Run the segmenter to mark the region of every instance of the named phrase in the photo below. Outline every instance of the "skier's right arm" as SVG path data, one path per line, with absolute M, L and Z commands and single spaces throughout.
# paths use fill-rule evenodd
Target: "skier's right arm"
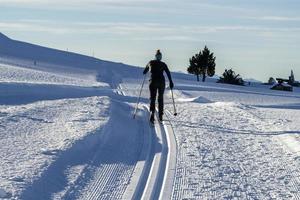
M 149 70 L 150 61 L 146 66 L 143 72 L 143 74 L 146 74 Z
M 168 77 L 170 85 L 170 88 L 173 89 L 174 85 L 172 79 L 171 74 L 169 70 L 167 65 L 165 65 L 165 69 L 164 70 L 166 73 Z

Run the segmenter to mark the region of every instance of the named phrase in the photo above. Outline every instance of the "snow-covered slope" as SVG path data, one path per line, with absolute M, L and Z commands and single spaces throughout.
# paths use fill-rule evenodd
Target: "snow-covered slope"
M 91 186 L 90 179 L 84 178 L 83 174 L 90 173 L 91 178 L 96 175 L 93 170 L 102 170 L 103 174 L 96 173 L 100 176 L 105 176 L 104 183 L 113 177 L 117 179 L 124 177 L 124 182 L 120 182 L 119 186 L 115 185 L 116 196 L 122 196 L 122 191 L 126 189 L 127 182 L 139 157 L 140 141 L 135 139 L 139 137 L 139 125 L 131 120 L 128 102 L 132 102 L 136 99 L 119 96 L 116 91 L 118 84 L 123 77 L 134 77 L 141 74 L 140 68 L 102 60 L 73 53 L 56 50 L 13 40 L 0 33 L 0 146 L 0 156 L 1 160 L 0 169 L 0 198 L 27 199 L 73 198 L 79 186 L 73 184 L 78 182 L 82 191 Z M 92 187 L 99 192 L 93 195 L 104 197 L 100 190 L 106 190 L 108 186 L 102 185 Z M 124 133 L 131 133 L 130 138 L 128 134 L 122 135 L 117 130 L 127 124 L 130 128 Z M 124 142 L 123 146 L 118 145 L 120 138 L 117 136 L 128 138 L 128 143 Z M 126 154 L 125 147 L 130 147 L 130 151 L 135 153 Z M 105 151 L 115 150 L 110 154 L 104 154 L 99 148 Z M 111 167 L 112 162 L 117 161 L 121 162 L 115 167 Z M 104 161 L 108 163 L 106 169 L 103 165 Z M 84 194 L 76 193 L 77 198 Z M 117 153 L 117 145 L 121 149 Z M 119 170 L 117 177 L 115 170 Z
M 97 80 L 109 83 L 110 84 L 114 83 L 118 83 L 123 77 L 137 77 L 140 73 L 140 68 L 135 67 L 127 65 L 120 63 L 116 63 L 74 53 L 70 52 L 53 49 L 31 44 L 24 42 L 13 40 L 4 35 L 0 32 L 0 60 L 4 63 L 11 64 L 23 67 L 30 68 L 47 71 L 59 71 L 66 74 L 70 73 L 72 74 L 77 72 L 77 74 L 88 73 L 93 74 Z
M 116 63 L 100 60 L 95 58 L 74 53 L 70 52 L 53 49 L 40 46 L 24 42 L 13 40 L 4 35 L 0 32 L 0 43 L 1 47 L 0 51 L 0 55 L 10 56 L 15 58 L 34 61 L 54 64 L 67 66 L 72 67 L 76 67 L 88 69 L 93 69 L 110 63 L 115 65 Z
M 137 198 L 190 199 L 300 199 L 300 128 L 300 89 L 295 87 L 294 92 L 286 92 L 274 91 L 263 85 L 238 86 L 215 83 L 215 79 L 210 79 L 205 83 L 197 83 L 194 76 L 178 73 L 172 73 L 175 85 L 174 94 L 178 116 L 174 116 L 172 97 L 168 87 L 165 94 L 165 122 L 161 124 L 156 123 L 153 129 L 148 124 L 148 111 L 149 93 L 147 84 L 143 89 L 136 119 L 131 118 L 143 78 L 141 68 L 102 60 L 73 53 L 56 50 L 13 40 L 0 34 L 0 190 L 0 198 L 17 199 L 115 199 Z

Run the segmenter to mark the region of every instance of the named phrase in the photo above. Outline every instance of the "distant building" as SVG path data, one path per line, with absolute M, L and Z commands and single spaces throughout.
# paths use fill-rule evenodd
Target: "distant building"
M 291 71 L 291 75 L 289 77 L 288 84 L 292 86 L 299 87 L 300 85 L 300 84 L 297 80 L 296 82 L 295 79 L 294 74 L 292 69 Z
M 270 88 L 270 89 L 275 90 L 289 91 L 293 91 L 293 87 L 289 84 L 284 82 L 289 82 L 289 80 L 287 79 L 277 78 L 275 79 L 279 82 Z
M 293 70 L 291 70 L 291 75 L 289 77 L 289 84 L 293 84 L 295 81 Z

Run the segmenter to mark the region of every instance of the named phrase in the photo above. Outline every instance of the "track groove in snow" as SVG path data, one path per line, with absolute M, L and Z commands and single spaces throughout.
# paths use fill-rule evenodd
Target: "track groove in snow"
M 161 123 L 155 122 L 153 129 L 153 137 L 157 137 L 157 141 L 153 147 L 152 146 L 153 150 L 157 153 L 154 153 L 150 171 L 148 175 L 148 179 L 143 192 L 142 199 L 158 199 L 161 191 L 165 173 L 167 160 L 168 148 L 166 138 L 166 133 L 162 127 Z
M 163 122 L 163 124 L 156 121 L 154 126 L 151 130 L 152 137 L 151 147 L 147 157 L 148 161 L 144 162 L 143 170 L 141 170 L 140 175 L 136 189 L 132 191 L 134 193 L 130 196 L 134 199 L 170 199 L 173 187 L 175 165 L 176 161 L 176 145 L 173 134 L 173 131 L 170 127 L 170 121 L 166 122 Z
M 163 125 L 166 134 L 168 147 L 168 153 L 166 166 L 164 178 L 160 195 L 160 199 L 171 199 L 173 191 L 173 187 L 174 185 L 176 168 L 177 156 L 177 144 L 174 132 L 173 126 L 171 122 L 170 117 L 167 115 L 173 115 L 166 108 L 166 112 L 165 116 L 167 120 Z
M 112 107 L 110 120 L 104 131 L 105 133 L 103 144 L 100 144 L 98 149 L 91 163 L 83 170 L 82 174 L 78 179 L 75 185 L 80 187 L 70 189 L 64 198 L 67 199 L 121 199 L 129 183 L 136 164 L 139 159 L 146 159 L 139 156 L 142 146 L 141 140 L 144 134 L 142 124 L 134 122 L 129 118 L 130 108 L 129 106 L 119 102 L 114 102 Z M 126 134 L 123 134 L 122 129 L 131 122 L 131 129 L 126 132 Z
M 151 151 L 152 151 L 153 136 L 152 131 L 148 124 L 144 124 L 143 137 L 143 147 L 140 154 L 140 158 L 136 165 L 131 177 L 130 182 L 130 183 L 127 187 L 125 192 L 123 195 L 122 199 L 139 199 L 141 196 L 143 192 L 149 173 L 151 165 L 153 159 Z M 144 117 L 143 115 L 144 122 L 147 122 L 148 118 L 147 120 L 146 114 Z M 148 107 L 144 106 L 145 110 L 148 109 L 146 108 Z M 144 160 L 141 158 L 145 158 Z
M 142 163 L 137 168 L 138 173 L 131 179 L 135 180 L 129 185 L 128 189 L 122 199 L 170 199 L 172 195 L 173 187 L 174 183 L 175 173 L 177 154 L 177 146 L 173 130 L 173 126 L 169 118 L 166 110 L 165 121 L 161 123 L 157 119 L 154 126 L 155 127 L 150 128 L 151 140 L 150 144 L 150 148 L 148 151 L 147 161 Z M 128 93 L 134 96 L 138 95 L 136 90 L 131 88 L 133 86 L 127 83 L 123 83 L 119 88 L 122 90 L 123 94 Z M 142 97 L 146 96 L 145 89 L 142 93 Z M 149 107 L 143 104 L 148 110 L 149 112 Z M 144 98 L 144 104 L 146 99 Z M 148 121 L 148 118 L 145 120 Z M 156 119 L 158 118 L 156 115 Z M 139 177 L 138 179 L 135 177 Z

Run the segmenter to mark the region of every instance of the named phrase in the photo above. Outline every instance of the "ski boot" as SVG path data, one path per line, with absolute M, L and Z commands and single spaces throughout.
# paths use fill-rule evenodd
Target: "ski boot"
M 151 113 L 150 118 L 149 120 L 151 124 L 154 124 L 154 113 Z

